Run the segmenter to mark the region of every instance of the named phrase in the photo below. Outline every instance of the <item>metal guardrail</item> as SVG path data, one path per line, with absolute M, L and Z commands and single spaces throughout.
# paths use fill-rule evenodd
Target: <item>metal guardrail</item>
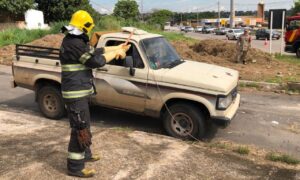
M 16 44 L 16 52 L 17 60 L 19 60 L 19 57 L 22 56 L 37 57 L 41 58 L 45 58 L 55 60 L 59 60 L 59 49 L 55 48 L 42 47 L 40 46 L 24 45 Z

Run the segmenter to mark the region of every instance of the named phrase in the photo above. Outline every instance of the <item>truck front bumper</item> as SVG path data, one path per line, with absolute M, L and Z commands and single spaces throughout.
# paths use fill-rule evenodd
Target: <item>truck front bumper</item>
M 212 122 L 219 126 L 224 127 L 228 126 L 230 123 L 234 118 L 240 105 L 240 101 L 241 99 L 240 94 L 237 94 L 237 96 L 235 100 L 229 108 L 223 112 L 224 114 L 224 116 L 211 116 L 211 118 Z
M 285 47 L 285 52 L 290 52 L 295 53 L 296 51 L 292 44 L 287 44 Z

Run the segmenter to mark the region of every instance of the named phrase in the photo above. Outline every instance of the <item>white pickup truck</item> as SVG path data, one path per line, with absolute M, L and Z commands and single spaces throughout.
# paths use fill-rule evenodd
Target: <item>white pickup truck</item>
M 127 54 L 126 60 L 115 60 L 101 68 L 94 70 L 94 81 L 96 89 L 98 93 L 91 98 L 91 103 L 95 105 L 110 107 L 156 118 L 162 118 L 165 129 L 169 135 L 183 139 L 203 138 L 208 127 L 213 122 L 227 124 L 232 120 L 238 109 L 240 102 L 240 96 L 237 91 L 239 73 L 234 70 L 214 65 L 187 60 L 183 60 L 163 36 L 157 34 L 153 34 L 137 29 L 130 40 L 131 47 Z M 61 68 L 59 58 L 59 49 L 24 45 L 16 45 L 16 54 L 12 66 L 14 79 L 12 83 L 14 87 L 21 87 L 33 90 L 36 94 L 36 99 L 42 113 L 47 117 L 53 119 L 61 119 L 65 114 L 65 108 L 60 90 L 61 74 Z M 125 42 L 130 33 L 126 32 L 118 32 L 114 33 L 102 33 L 94 47 L 112 46 Z

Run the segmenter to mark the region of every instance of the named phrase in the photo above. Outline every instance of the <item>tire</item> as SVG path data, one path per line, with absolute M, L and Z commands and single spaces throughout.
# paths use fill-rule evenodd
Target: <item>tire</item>
M 297 58 L 300 58 L 300 46 L 298 46 L 296 50 L 296 54 Z
M 57 120 L 62 118 L 63 117 L 64 117 L 66 111 L 65 108 L 62 96 L 59 88 L 58 88 L 54 86 L 49 85 L 42 87 L 38 92 L 37 99 L 40 111 L 41 111 L 44 116 L 51 119 L 55 119 Z
M 259 40 L 259 38 L 260 37 L 256 36 L 256 40 Z
M 169 111 L 173 114 L 171 115 L 167 109 L 163 116 L 164 127 L 166 131 L 170 136 L 181 139 L 186 140 L 190 140 L 203 139 L 205 135 L 205 119 L 201 111 L 191 104 L 185 103 L 179 103 L 173 105 L 169 107 Z M 173 115 L 174 119 L 173 121 L 172 115 Z

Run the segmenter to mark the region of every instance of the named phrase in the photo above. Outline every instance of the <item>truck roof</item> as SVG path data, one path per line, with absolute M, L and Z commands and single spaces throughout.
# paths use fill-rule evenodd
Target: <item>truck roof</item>
M 123 29 L 122 27 L 122 32 L 117 32 L 104 34 L 101 36 L 106 37 L 118 38 L 127 39 L 130 35 L 132 31 L 133 33 L 131 39 L 138 42 L 143 39 L 153 38 L 158 37 L 162 37 L 162 35 L 150 33 L 136 28 L 130 27 L 124 27 Z
M 295 15 L 297 16 L 291 16 L 287 18 L 289 22 L 290 21 L 295 20 L 300 20 L 300 14 Z

